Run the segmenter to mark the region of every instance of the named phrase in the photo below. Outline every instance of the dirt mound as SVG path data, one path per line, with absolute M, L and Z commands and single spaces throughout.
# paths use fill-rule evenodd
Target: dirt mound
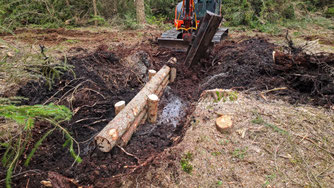
M 286 53 L 280 52 L 279 47 L 272 44 L 263 38 L 253 38 L 241 42 L 227 41 L 222 43 L 214 49 L 213 54 L 217 55 L 211 60 L 206 62 L 211 66 L 208 72 L 210 76 L 205 79 L 201 86 L 201 90 L 208 89 L 212 89 L 217 88 L 247 90 L 251 91 L 258 90 L 262 91 L 277 88 L 281 89 L 271 93 L 282 98 L 287 98 L 290 103 L 307 103 L 316 105 L 328 106 L 334 104 L 334 54 L 326 54 L 308 55 L 302 52 L 290 53 Z M 273 51 L 276 51 L 275 62 L 273 58 Z

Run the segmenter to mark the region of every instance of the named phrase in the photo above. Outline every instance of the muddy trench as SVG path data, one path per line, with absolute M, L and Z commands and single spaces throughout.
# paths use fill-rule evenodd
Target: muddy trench
M 13 187 L 26 187 L 29 180 L 29 187 L 41 187 L 41 181 L 49 179 L 61 185 L 69 187 L 79 185 L 99 187 L 106 187 L 119 186 L 119 177 L 145 172 L 145 168 L 160 154 L 166 149 L 182 141 L 182 136 L 187 128 L 187 121 L 200 94 L 203 90 L 216 88 L 231 89 L 246 92 L 266 91 L 277 88 L 284 88 L 267 93 L 263 100 L 274 99 L 280 99 L 295 104 L 300 103 L 327 107 L 331 107 L 334 102 L 334 54 L 328 54 L 308 55 L 304 53 L 278 52 L 274 60 L 272 52 L 279 48 L 263 38 L 253 38 L 240 41 L 231 39 L 223 42 L 216 46 L 213 51 L 201 60 L 201 64 L 195 65 L 190 69 L 182 65 L 185 54 L 159 48 L 153 43 L 149 45 L 142 44 L 134 49 L 110 49 L 104 46 L 99 47 L 95 52 L 78 55 L 68 58 L 68 62 L 74 67 L 73 72 L 65 73 L 50 91 L 43 82 L 30 82 L 19 90 L 19 95 L 30 99 L 24 103 L 28 105 L 54 103 L 68 106 L 73 112 L 73 117 L 71 121 L 63 124 L 80 144 L 80 155 L 83 159 L 82 163 L 73 165 L 73 159 L 66 148 L 61 147 L 65 140 L 64 136 L 59 132 L 55 132 L 46 139 L 34 156 L 29 167 L 24 167 L 20 162 L 16 168 L 13 180 Z M 95 147 L 94 136 L 115 116 L 113 104 L 121 100 L 125 100 L 127 104 L 140 90 L 147 80 L 147 69 L 159 70 L 171 57 L 176 57 L 180 63 L 176 66 L 178 71 L 176 81 L 168 86 L 160 102 L 158 123 L 154 124 L 145 123 L 139 127 L 126 147 L 122 148 L 116 146 L 110 153 L 102 153 Z M 35 143 L 50 126 L 44 122 L 38 122 L 36 126 L 34 139 Z M 124 62 L 127 56 L 133 54 L 141 65 L 127 66 Z M 1 180 L 5 177 L 5 173 L 0 173 Z M 33 143 L 27 147 L 34 147 Z M 6 171 L 1 167 L 1 172 Z M 78 180 L 74 183 L 71 179 Z M 0 185 L 4 184 L 3 180 Z

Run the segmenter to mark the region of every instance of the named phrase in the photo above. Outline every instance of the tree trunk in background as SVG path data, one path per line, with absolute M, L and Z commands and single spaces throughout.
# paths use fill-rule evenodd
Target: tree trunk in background
M 115 16 L 118 12 L 118 5 L 117 1 L 119 0 L 112 0 L 113 12 L 113 13 Z
M 94 16 L 96 20 L 97 12 L 96 0 L 93 0 Z M 94 21 L 95 26 L 99 25 L 98 24 L 97 20 Z
M 69 6 L 70 6 L 69 0 L 66 0 L 66 5 Z
M 145 24 L 145 9 L 144 0 L 136 0 L 136 8 L 137 22 L 140 24 Z

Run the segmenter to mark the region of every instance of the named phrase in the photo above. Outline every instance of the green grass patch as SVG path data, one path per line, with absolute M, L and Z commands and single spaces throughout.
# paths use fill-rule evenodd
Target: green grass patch
M 182 158 L 180 162 L 182 170 L 187 173 L 190 174 L 191 174 L 192 170 L 193 172 L 193 167 L 191 163 L 191 162 L 193 159 L 193 154 L 191 152 L 187 152 Z
M 247 153 L 248 147 L 244 147 L 246 148 L 239 148 L 235 149 L 232 153 L 232 157 L 240 159 L 244 159 L 244 157 L 245 157 Z

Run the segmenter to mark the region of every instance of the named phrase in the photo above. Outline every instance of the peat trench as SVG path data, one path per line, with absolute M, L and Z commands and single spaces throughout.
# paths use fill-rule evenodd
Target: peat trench
M 66 148 L 61 147 L 65 140 L 64 136 L 59 132 L 55 132 L 46 139 L 35 154 L 29 166 L 25 167 L 20 162 L 13 175 L 12 187 L 25 187 L 29 180 L 29 187 L 40 187 L 42 180 L 50 179 L 52 183 L 67 187 L 79 185 L 102 187 L 106 186 L 103 182 L 109 182 L 107 186 L 117 185 L 117 177 L 144 172 L 145 168 L 159 153 L 181 141 L 183 135 L 187 128 L 187 117 L 191 112 L 201 92 L 206 89 L 223 88 L 247 92 L 266 91 L 277 88 L 285 88 L 266 93 L 267 97 L 285 100 L 293 104 L 298 103 L 331 107 L 334 102 L 334 54 L 326 54 L 308 55 L 303 52 L 277 52 L 274 60 L 272 52 L 279 48 L 263 38 L 251 38 L 240 42 L 229 40 L 222 42 L 214 48 L 211 54 L 201 60 L 201 64 L 194 65 L 190 70 L 181 64 L 186 54 L 177 54 L 166 49 L 159 49 L 157 54 L 152 54 L 148 50 L 141 53 L 155 58 L 150 60 L 142 59 L 147 69 L 159 70 L 164 65 L 166 59 L 175 56 L 178 60 L 176 81 L 167 87 L 159 105 L 159 118 L 156 124 L 147 123 L 140 125 L 127 146 L 123 148 L 119 147 L 114 147 L 111 152 L 105 153 L 99 151 L 94 142 L 94 138 L 115 115 L 113 106 L 117 102 L 123 100 L 127 103 L 137 94 L 147 80 L 147 75 L 141 75 L 122 64 L 121 58 L 117 57 L 114 52 L 100 48 L 93 53 L 68 58 L 68 62 L 73 65 L 75 74 L 69 72 L 64 74 L 51 90 L 41 82 L 30 82 L 19 90 L 18 95 L 28 98 L 26 105 L 54 103 L 68 106 L 73 112 L 73 117 L 71 121 L 63 124 L 80 144 L 82 163 L 73 165 L 73 159 Z M 37 142 L 50 125 L 40 121 L 36 126 L 33 139 Z M 4 178 L 6 174 L 2 173 L 0 179 Z M 6 171 L 1 166 L 1 172 Z M 32 148 L 34 143 L 28 146 Z

